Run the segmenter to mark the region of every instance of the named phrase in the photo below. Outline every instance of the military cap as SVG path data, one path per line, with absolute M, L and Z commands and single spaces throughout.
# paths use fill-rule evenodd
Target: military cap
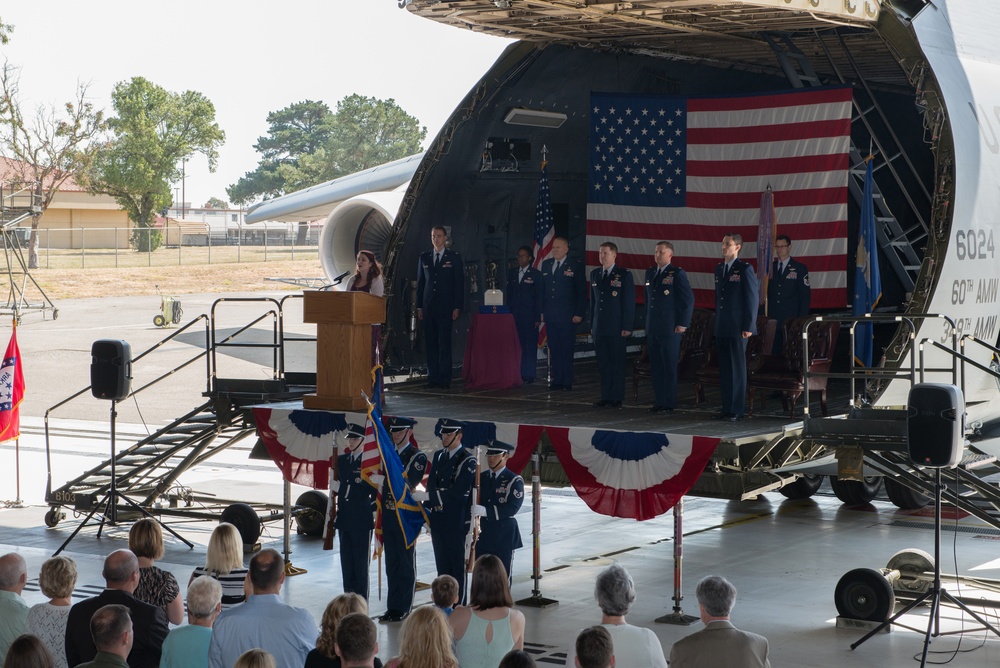
M 508 443 L 497 440 L 492 440 L 487 442 L 486 447 L 486 451 L 488 455 L 508 454 L 514 450 L 514 446 Z
M 411 428 L 417 424 L 417 421 L 413 419 L 404 417 L 393 416 L 389 418 L 388 425 L 388 429 L 390 432 L 395 431 L 400 431 L 409 428 Z
M 353 423 L 348 423 L 346 431 L 346 437 L 351 438 L 363 438 L 365 435 L 365 430 L 364 426 Z
M 441 433 L 451 433 L 463 430 L 464 424 L 460 421 L 449 418 L 442 418 L 439 423 Z

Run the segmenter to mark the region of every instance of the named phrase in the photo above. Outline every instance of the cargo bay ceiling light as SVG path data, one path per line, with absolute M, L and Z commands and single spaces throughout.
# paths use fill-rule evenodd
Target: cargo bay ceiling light
M 562 113 L 534 110 L 519 108 L 515 108 L 510 110 L 504 119 L 505 123 L 509 124 L 548 128 L 559 128 L 567 119 L 567 115 Z

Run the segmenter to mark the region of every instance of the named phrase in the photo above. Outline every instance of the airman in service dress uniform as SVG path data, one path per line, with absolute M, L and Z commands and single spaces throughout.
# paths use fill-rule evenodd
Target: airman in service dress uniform
M 723 261 L 715 269 L 716 314 L 714 331 L 719 359 L 720 387 L 722 407 L 716 418 L 735 422 L 744 418 L 747 377 L 745 352 L 748 340 L 756 331 L 756 317 L 758 302 L 758 285 L 752 266 L 738 258 L 743 238 L 737 234 L 725 235 L 722 244 Z
M 435 452 L 431 461 L 427 487 L 427 499 L 424 504 L 429 522 L 436 565 L 438 575 L 449 574 L 459 582 L 459 601 L 464 604 L 465 594 L 466 538 L 471 527 L 472 495 L 477 465 L 474 455 L 462 445 L 462 422 L 450 419 L 441 419 L 440 426 L 442 448 Z
M 491 554 L 497 556 L 504 565 L 509 578 L 512 578 L 512 562 L 514 550 L 523 546 L 517 521 L 514 516 L 519 512 L 524 500 L 524 482 L 520 476 L 506 468 L 506 463 L 513 446 L 500 441 L 493 441 L 486 446 L 487 462 L 489 470 L 482 473 L 480 483 L 480 492 L 478 512 L 481 516 L 479 537 L 476 549 L 477 558 L 483 555 Z
M 362 447 L 365 431 L 362 425 L 348 423 L 346 433 L 346 445 L 337 459 L 337 515 L 334 523 L 340 542 L 340 555 L 344 592 L 354 592 L 368 600 L 369 588 L 369 559 L 374 520 L 376 489 L 361 478 L 361 463 Z
M 783 350 L 784 340 L 783 325 L 786 319 L 808 315 L 810 310 L 811 291 L 807 266 L 791 257 L 791 238 L 786 235 L 779 235 L 774 246 L 777 257 L 773 260 L 772 277 L 768 283 L 767 295 L 768 303 L 768 317 L 777 321 L 772 353 L 778 354 Z
M 591 311 L 592 333 L 601 381 L 601 396 L 594 406 L 620 408 L 624 399 L 626 343 L 634 324 L 635 298 L 634 282 L 630 271 L 616 264 L 617 246 L 610 241 L 600 245 L 599 254 L 601 266 L 593 270 L 590 277 L 591 291 Z
M 426 360 L 428 371 L 428 387 L 449 388 L 452 376 L 452 329 L 464 305 L 464 267 L 460 254 L 445 247 L 446 233 L 444 227 L 434 227 L 431 234 L 433 249 L 421 254 L 418 261 L 416 302 L 418 318 L 424 327 Z
M 518 250 L 517 267 L 510 269 L 507 277 L 506 298 L 515 322 L 522 353 L 521 360 L 521 378 L 524 383 L 529 384 L 534 382 L 537 368 L 538 330 L 541 318 L 541 297 L 542 287 L 541 272 L 531 266 L 533 259 L 530 248 L 523 246 Z
M 648 411 L 654 413 L 671 413 L 676 406 L 677 366 L 682 335 L 690 325 L 694 306 L 694 295 L 685 271 L 672 264 L 673 248 L 671 242 L 661 241 L 655 247 L 655 265 L 646 271 L 645 278 L 646 326 L 646 339 L 654 390 L 654 404 Z
M 552 245 L 552 257 L 544 261 L 541 268 L 542 278 L 542 314 L 545 325 L 549 352 L 550 380 L 549 390 L 571 390 L 573 382 L 573 359 L 576 324 L 582 322 L 586 309 L 587 292 L 585 272 L 581 264 L 568 258 L 568 242 L 563 237 L 556 237 Z

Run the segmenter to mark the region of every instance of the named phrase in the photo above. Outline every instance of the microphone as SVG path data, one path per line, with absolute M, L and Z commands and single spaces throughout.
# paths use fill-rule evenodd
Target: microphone
M 322 291 L 328 290 L 340 284 L 344 278 L 348 276 L 352 272 L 346 271 L 333 279 L 331 283 L 318 289 Z

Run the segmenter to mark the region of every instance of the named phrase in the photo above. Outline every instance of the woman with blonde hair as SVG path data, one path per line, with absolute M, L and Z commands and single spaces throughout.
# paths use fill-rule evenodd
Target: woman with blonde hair
M 206 564 L 195 568 L 189 582 L 202 575 L 207 575 L 220 582 L 223 590 L 222 605 L 223 610 L 227 609 L 244 602 L 251 591 L 247 576 L 248 570 L 243 563 L 243 542 L 238 530 L 233 524 L 222 522 L 213 530 L 207 547 Z
M 452 649 L 452 640 L 447 621 L 442 611 L 435 606 L 423 606 L 415 609 L 405 620 L 401 630 L 399 655 L 390 660 L 385 668 L 459 668 L 459 663 Z
M 176 578 L 170 573 L 155 566 L 155 560 L 162 558 L 165 552 L 162 532 L 158 523 L 151 518 L 146 517 L 135 522 L 129 532 L 129 549 L 138 557 L 139 567 L 139 583 L 132 595 L 137 599 L 163 609 L 170 623 L 180 625 L 184 618 L 184 604 Z
M 320 630 L 320 634 L 316 642 L 316 649 L 311 650 L 307 656 L 304 668 L 340 668 L 342 660 L 336 655 L 335 646 L 336 631 L 340 621 L 347 615 L 353 613 L 359 613 L 367 615 L 368 609 L 365 599 L 356 593 L 346 593 L 337 596 L 328 603 L 323 614 Z M 376 656 L 375 661 L 375 668 L 381 668 L 381 662 Z
M 469 606 L 457 607 L 448 620 L 456 642 L 456 654 L 462 668 L 497 668 L 505 655 L 511 650 L 523 649 L 525 622 L 524 614 L 514 609 L 506 569 L 498 557 L 494 555 L 484 555 L 475 561 L 471 582 Z
M 232 668 L 277 668 L 276 661 L 274 657 L 268 651 L 259 648 L 255 648 L 247 651 L 240 655 Z
M 56 668 L 68 668 L 65 646 L 66 629 L 70 608 L 72 604 L 71 598 L 77 579 L 77 569 L 74 561 L 66 556 L 58 556 L 46 560 L 42 565 L 39 575 L 39 586 L 43 594 L 49 598 L 49 602 L 36 604 L 29 610 L 24 632 L 37 637 L 53 656 Z

